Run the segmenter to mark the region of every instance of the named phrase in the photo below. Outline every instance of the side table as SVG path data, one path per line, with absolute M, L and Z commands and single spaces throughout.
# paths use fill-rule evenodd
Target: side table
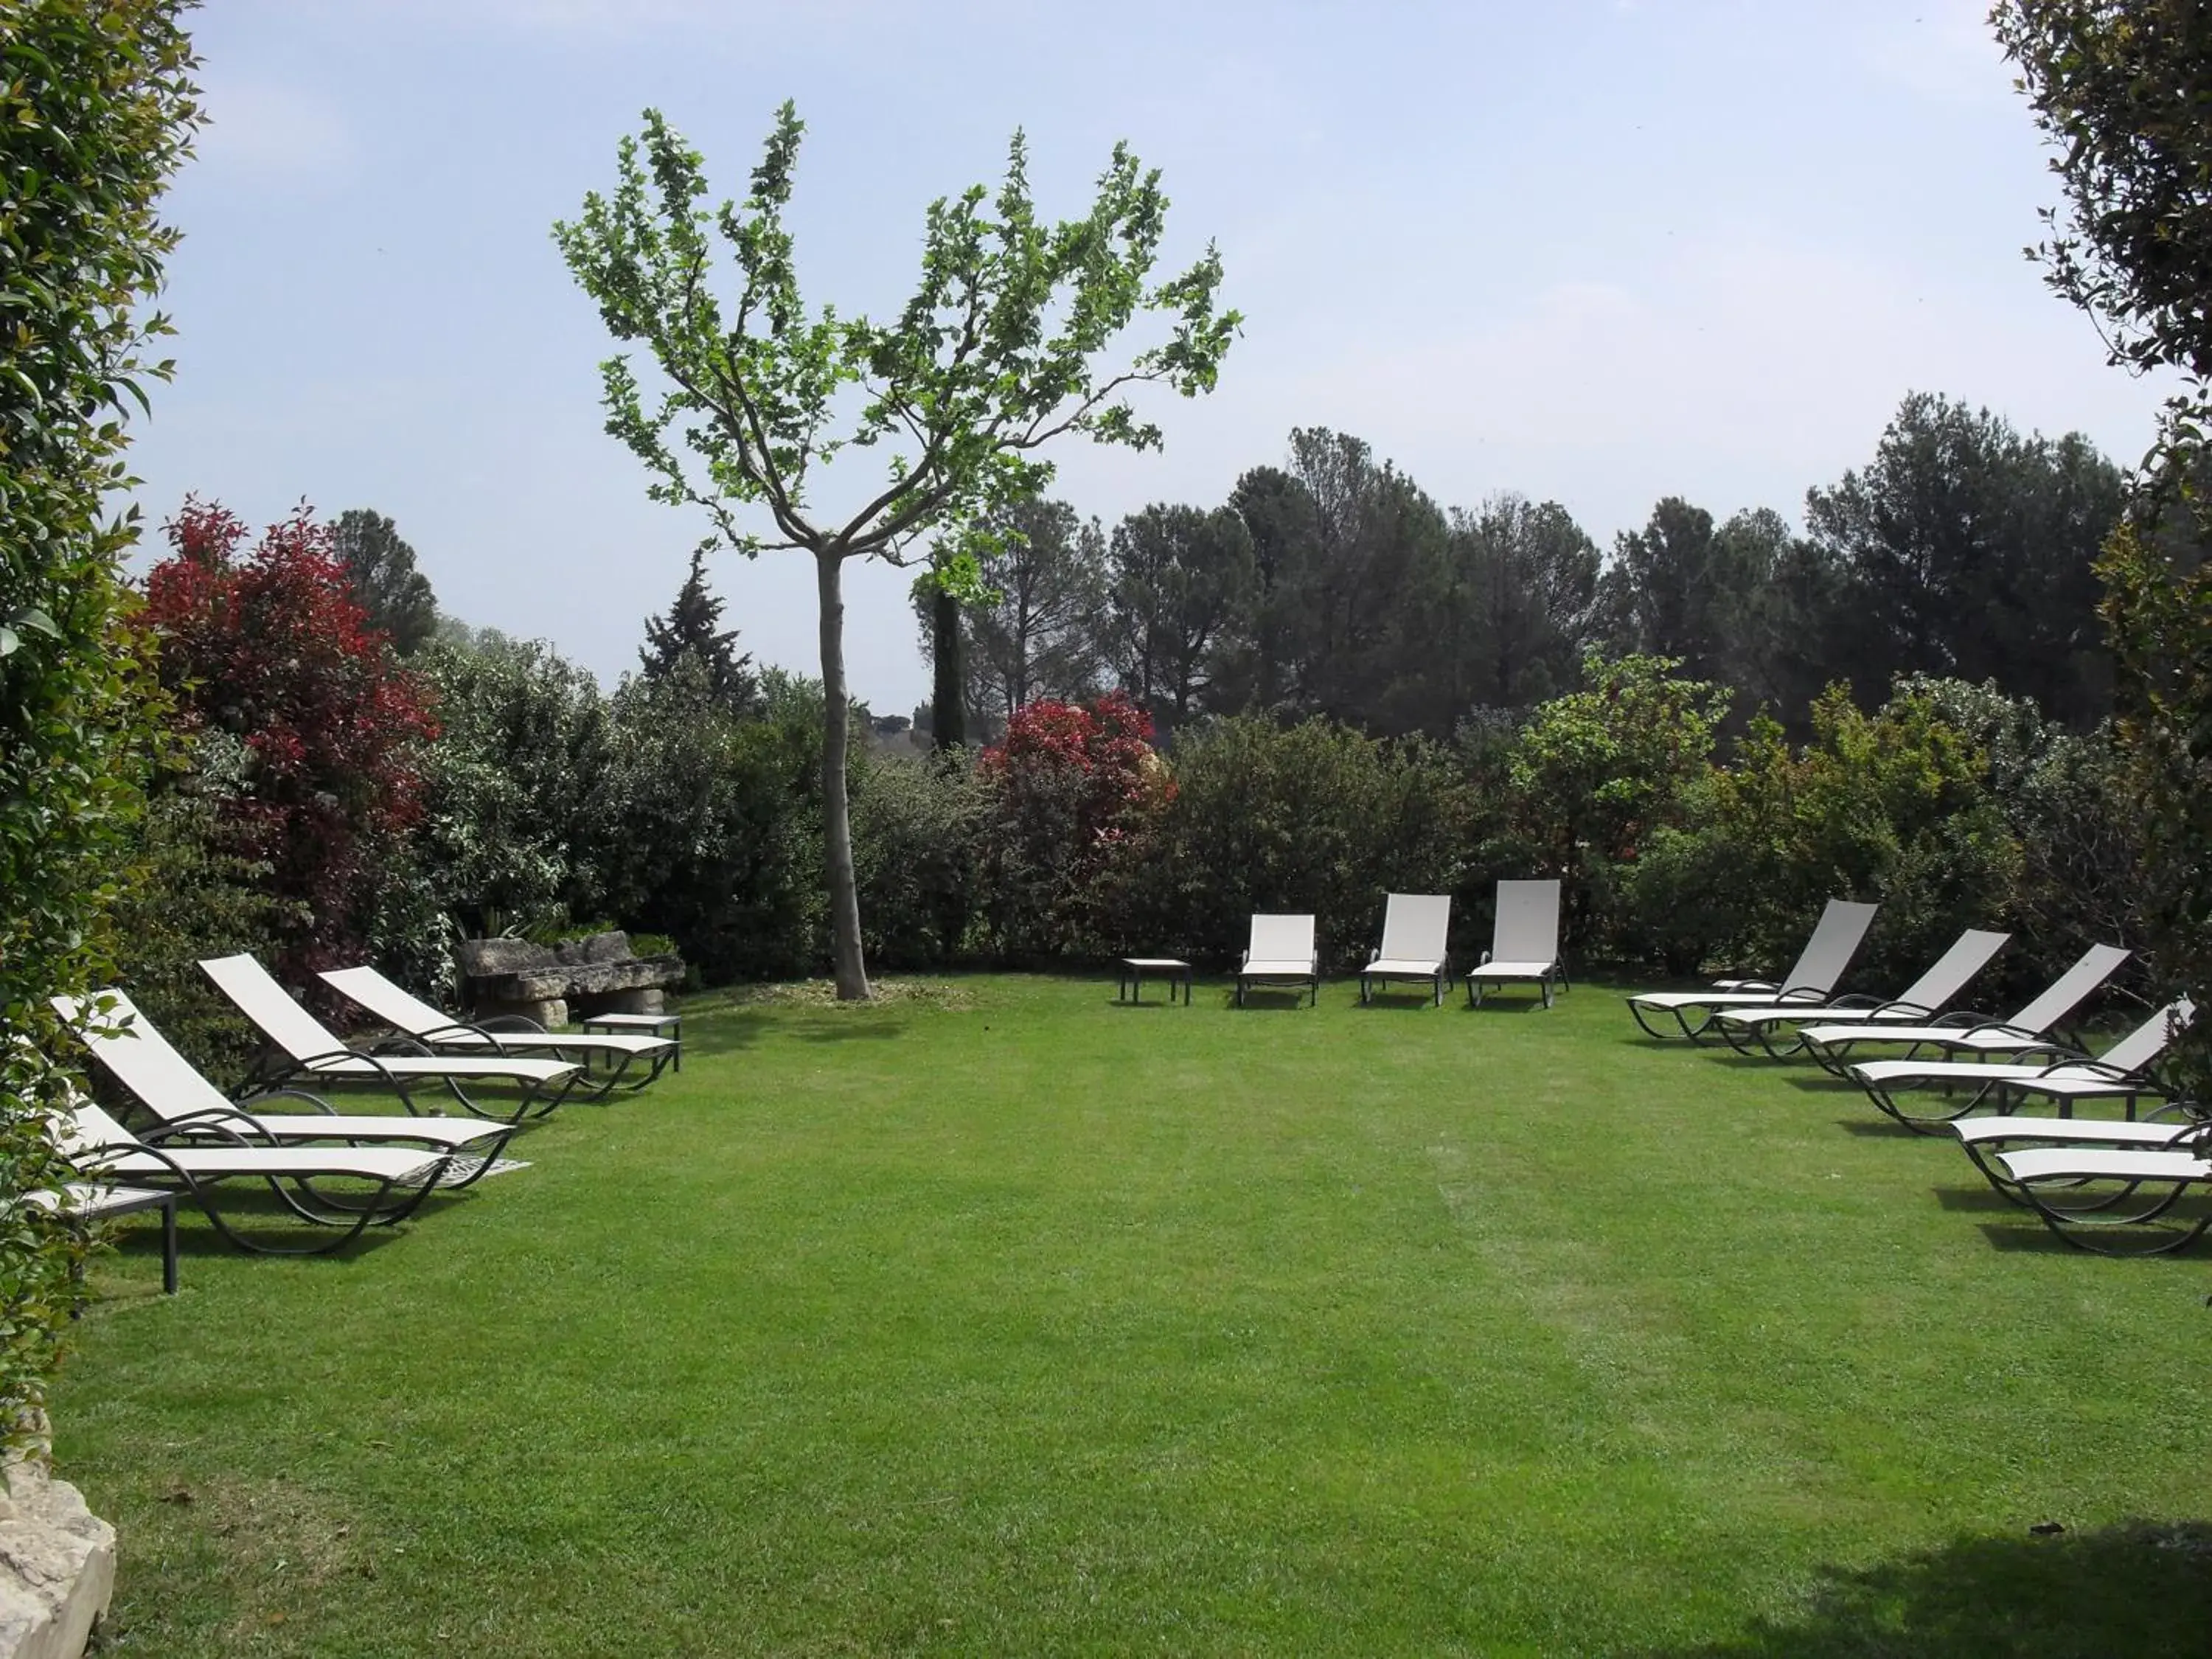
M 645 1035 L 666 1038 L 674 1042 L 673 1069 L 680 1073 L 682 1063 L 681 1012 L 666 1012 L 657 1014 L 611 1012 L 588 1016 L 580 1022 L 583 1033 L 601 1032 L 615 1034 Z
M 1189 963 L 1173 957 L 1121 957 L 1117 985 L 1117 1000 L 1141 1001 L 1142 980 L 1147 971 L 1167 981 L 1171 1006 L 1176 1000 L 1177 985 L 1181 986 L 1182 1004 L 1189 1006 L 1191 994 L 1192 969 Z

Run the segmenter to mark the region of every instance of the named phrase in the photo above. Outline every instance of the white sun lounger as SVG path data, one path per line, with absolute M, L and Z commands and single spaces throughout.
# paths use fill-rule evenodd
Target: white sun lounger
M 1988 1103 L 2005 1103 L 2024 1097 L 2039 1096 L 2054 1102 L 2061 1114 L 2069 1113 L 2075 1102 L 2094 1099 L 2119 1100 L 2132 1113 L 2136 1100 L 2164 1091 L 2144 1070 L 2192 1020 L 2195 1010 L 2189 999 L 2180 998 L 2159 1011 L 2100 1055 L 2073 1054 L 2042 1065 L 1906 1059 L 1861 1062 L 1847 1067 L 1848 1074 L 1863 1086 L 1876 1106 L 1899 1122 L 1923 1133 L 1935 1133 Z M 1907 1112 L 1897 1097 L 1910 1088 L 1941 1086 L 1948 1092 L 1963 1085 L 1970 1091 L 1966 1103 L 1942 1112 Z
M 595 1095 L 605 1093 L 624 1078 L 633 1062 L 647 1062 L 644 1077 L 627 1080 L 628 1088 L 641 1088 L 659 1077 L 678 1052 L 677 1042 L 665 1037 L 602 1033 L 551 1033 L 533 1024 L 501 1020 L 498 1028 L 459 1020 L 417 998 L 369 965 L 321 972 L 323 981 L 392 1027 L 441 1054 L 491 1055 L 542 1054 L 574 1060 L 585 1068 L 578 1085 Z M 594 1059 L 613 1062 L 609 1070 L 592 1070 Z
M 2094 945 L 2053 983 L 2009 1018 L 1962 1012 L 1935 1021 L 1887 1027 L 1859 1020 L 1826 1020 L 1800 1029 L 1799 1036 L 1808 1051 L 1829 1070 L 1843 1076 L 1855 1047 L 1869 1042 L 1937 1050 L 1948 1057 L 1964 1053 L 2069 1053 L 2065 1045 L 2051 1042 L 2045 1035 L 2115 972 L 2131 953 L 2120 946 Z
M 1501 880 L 1498 883 L 1492 946 L 1466 975 L 1470 1006 L 1479 1006 L 1486 989 L 1508 982 L 1535 982 L 1540 989 L 1544 1007 L 1553 1005 L 1554 981 L 1561 989 L 1568 985 L 1559 949 L 1561 883 L 1556 878 Z
M 1360 1001 L 1370 1002 L 1375 982 L 1401 980 L 1429 982 L 1434 1004 L 1439 1005 L 1450 981 L 1447 942 L 1451 901 L 1449 896 L 1388 894 L 1382 941 L 1360 974 Z
M 170 1145 L 140 1139 L 93 1103 L 79 1095 L 52 1122 L 56 1146 L 82 1174 L 101 1184 L 114 1181 L 175 1187 L 194 1200 L 222 1237 L 237 1248 L 260 1255 L 320 1255 L 342 1248 L 371 1225 L 392 1225 L 412 1213 L 440 1183 L 453 1161 L 451 1153 L 426 1157 L 419 1151 L 386 1147 Z M 328 1240 L 303 1249 L 266 1244 L 243 1236 L 216 1206 L 209 1189 L 234 1178 L 261 1182 L 299 1218 L 331 1231 Z M 364 1183 L 370 1190 L 366 1196 L 327 1194 L 313 1182 Z
M 1309 988 L 1316 1006 L 1318 995 L 1318 960 L 1316 945 L 1316 918 L 1310 915 L 1255 915 L 1252 917 L 1249 946 L 1237 972 L 1236 998 L 1238 1006 L 1244 1006 L 1248 988 L 1256 984 L 1288 982 Z
M 449 1186 L 466 1185 L 489 1169 L 516 1132 L 515 1126 L 461 1119 L 382 1114 L 340 1114 L 317 1096 L 289 1088 L 255 1097 L 254 1105 L 234 1103 L 177 1051 L 123 992 L 109 990 L 84 1000 L 56 996 L 51 1002 L 95 1057 L 165 1128 L 165 1145 L 184 1136 L 196 1142 L 283 1146 L 334 1141 L 420 1146 L 441 1152 L 465 1152 L 476 1160 L 464 1179 L 447 1181 Z M 259 1109 L 259 1103 L 283 1097 L 314 1107 L 309 1112 L 271 1113 Z
M 2163 1254 L 2184 1249 L 2212 1227 L 2212 1204 L 2173 1214 L 2181 1200 L 2212 1186 L 2212 1131 L 2199 1124 L 2163 1148 L 2121 1148 L 2076 1144 L 1996 1152 L 1984 1171 L 1999 1191 L 2033 1209 L 2052 1233 L 2069 1244 L 2096 1254 L 2129 1255 Z
M 1821 1004 L 1827 1000 L 1862 943 L 1879 907 L 1875 904 L 1832 898 L 1795 965 L 1779 983 L 1743 980 L 1717 981 L 1721 988 L 1708 991 L 1638 994 L 1626 1000 L 1638 1023 L 1648 1036 L 1664 1038 L 1671 1034 L 1650 1024 L 1646 1013 L 1670 1016 L 1680 1035 L 1698 1041 L 1715 1008 Z M 1696 1025 L 1690 1023 L 1689 1013 L 1699 1010 Z
M 526 1114 L 542 1115 L 561 1103 L 581 1070 L 572 1063 L 521 1057 L 473 1057 L 361 1052 L 345 1045 L 291 995 L 249 954 L 201 960 L 200 968 L 259 1031 L 266 1045 L 254 1077 L 255 1085 L 274 1089 L 303 1075 L 321 1082 L 382 1085 L 396 1093 L 410 1112 L 416 1110 L 411 1091 L 427 1083 L 442 1085 L 470 1112 L 513 1123 Z M 526 1092 L 512 1111 L 496 1112 L 482 1106 L 463 1086 L 467 1082 L 510 1082 L 523 1085 Z
M 1741 1052 L 1748 1053 L 1754 1040 L 1770 1057 L 1783 1058 L 1803 1047 L 1802 1034 L 1794 1032 L 1783 1047 L 1775 1047 L 1774 1036 L 1783 1027 L 1801 1027 L 1808 1023 L 1845 1016 L 1868 1024 L 1923 1022 L 1941 1012 L 2009 941 L 2008 933 L 1968 929 L 1929 969 L 1895 999 L 1886 1000 L 1862 994 L 1835 999 L 1815 1010 L 1801 1006 L 1725 1007 L 1714 1011 L 1708 1024 Z

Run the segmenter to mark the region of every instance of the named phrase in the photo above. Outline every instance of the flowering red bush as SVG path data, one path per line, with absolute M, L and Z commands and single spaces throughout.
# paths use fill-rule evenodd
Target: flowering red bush
M 283 942 L 283 965 L 295 980 L 315 968 L 362 957 L 378 890 L 421 808 L 425 744 L 437 734 L 422 683 L 398 665 L 356 599 L 331 547 L 329 529 L 314 523 L 304 504 L 248 550 L 246 526 L 221 505 L 190 498 L 164 529 L 174 552 L 149 572 L 144 617 L 158 635 L 161 681 L 175 696 L 180 726 L 188 732 L 229 732 L 242 747 L 241 775 L 222 807 L 243 855 L 269 865 L 271 892 L 305 907 L 301 932 Z
M 1041 699 L 1016 712 L 1001 742 L 983 750 L 979 769 L 994 792 L 995 807 L 987 859 L 992 911 L 1003 948 L 1018 956 L 1060 955 L 1095 948 L 1102 939 L 1099 913 L 1113 861 L 1174 795 L 1167 769 L 1151 744 L 1151 719 L 1124 691 L 1117 690 L 1085 704 Z

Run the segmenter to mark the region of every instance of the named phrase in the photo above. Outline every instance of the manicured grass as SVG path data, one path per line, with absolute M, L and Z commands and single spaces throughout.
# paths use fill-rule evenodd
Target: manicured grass
M 146 1233 L 94 1270 L 100 1298 L 52 1405 L 61 1469 L 123 1533 L 112 1651 L 164 1655 L 655 1655 L 939 1652 L 2200 1655 L 2212 1624 L 2212 1429 L 2203 1261 L 2105 1261 L 2062 1249 L 1986 1192 L 1956 1149 L 1891 1132 L 1863 1102 L 1790 1071 L 1641 1039 L 1612 991 L 1582 985 L 1557 1006 L 1358 1006 L 1348 985 L 1326 987 L 1319 1009 L 1232 1011 L 1217 986 L 1188 1008 L 1115 1006 L 1110 981 L 981 978 L 874 1008 L 696 1002 L 687 1011 L 687 1069 L 642 1096 L 566 1109 L 520 1144 L 533 1169 L 490 1180 L 349 1258 L 289 1262 L 233 1258 L 194 1229 L 182 1297 L 164 1300 Z

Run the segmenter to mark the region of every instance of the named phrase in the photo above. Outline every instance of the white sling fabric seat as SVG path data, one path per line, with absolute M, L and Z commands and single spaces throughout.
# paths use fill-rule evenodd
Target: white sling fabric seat
M 651 1062 L 645 1076 L 629 1085 L 639 1088 L 656 1079 L 678 1053 L 678 1042 L 666 1037 L 614 1033 L 549 1032 L 533 1024 L 514 1029 L 520 1022 L 501 1021 L 496 1028 L 455 1018 L 397 985 L 371 965 L 321 971 L 323 981 L 397 1030 L 441 1054 L 485 1055 L 544 1054 L 556 1059 L 572 1058 L 586 1066 L 589 1085 L 599 1093 L 623 1077 L 632 1062 Z M 591 1072 L 589 1063 L 595 1058 L 614 1062 L 611 1071 Z
M 1771 1034 L 1776 1027 L 1802 1024 L 1847 1011 L 1851 1018 L 1870 1024 L 1927 1019 L 1941 1012 L 2009 941 L 2010 933 L 1969 928 L 1917 981 L 1893 1000 L 1863 996 L 1838 998 L 1814 1009 L 1802 1006 L 1725 1007 L 1715 1010 L 1710 1023 L 1741 1051 L 1749 1052 L 1746 1038 L 1756 1038 L 1768 1053 L 1778 1057 L 1802 1047 L 1802 1036 L 1792 1036 L 1784 1048 L 1772 1048 Z
M 2194 1005 L 2185 996 L 2163 1007 L 2100 1055 L 2074 1054 L 2042 1064 L 1899 1059 L 1860 1062 L 1846 1068 L 1882 1111 L 1909 1127 L 1933 1133 L 1987 1103 L 2038 1095 L 2056 1103 L 2062 1113 L 2082 1099 L 2119 1099 L 2129 1103 L 2164 1091 L 2144 1071 L 2194 1018 Z M 1948 1091 L 1966 1085 L 1972 1092 L 1965 1105 L 1935 1112 L 1906 1110 L 1898 1097 L 1905 1089 L 1940 1085 Z
M 1413 895 L 1393 893 L 1387 896 L 1382 942 L 1359 975 L 1361 1001 L 1371 1001 L 1374 982 L 1397 980 L 1427 981 L 1431 986 L 1433 1000 L 1439 1004 L 1450 979 L 1447 943 L 1451 902 L 1449 895 Z
M 1255 914 L 1251 920 L 1249 942 L 1237 976 L 1237 1002 L 1243 1006 L 1248 988 L 1254 984 L 1293 982 L 1309 987 L 1316 1005 L 1318 994 L 1318 959 L 1316 944 L 1316 918 L 1311 915 Z
M 1502 983 L 1533 982 L 1538 985 L 1545 1007 L 1553 1006 L 1554 981 L 1563 989 L 1567 984 L 1559 948 L 1561 884 L 1558 879 L 1502 879 L 1498 883 L 1492 946 L 1467 975 L 1469 1006 L 1479 1006 L 1486 989 Z
M 1840 1075 L 1852 1049 L 1863 1043 L 1936 1048 L 1947 1053 L 2015 1053 L 2041 1049 L 2061 1052 L 2045 1040 L 2045 1033 L 2069 1015 L 2126 961 L 2130 953 L 2122 946 L 2094 945 L 2053 983 L 2008 1018 L 1964 1014 L 1949 1017 L 1945 1023 L 1889 1025 L 1852 1018 L 1824 1019 L 1800 1029 L 1799 1037 L 1822 1064 Z
M 267 1046 L 255 1080 L 273 1088 L 301 1074 L 323 1081 L 383 1085 L 396 1092 L 410 1111 L 416 1109 L 411 1091 L 424 1083 L 442 1085 L 470 1111 L 515 1122 L 526 1112 L 541 1115 L 558 1104 L 581 1070 L 574 1063 L 518 1056 L 459 1056 L 366 1053 L 347 1046 L 286 991 L 252 956 L 241 954 L 200 961 L 203 971 L 258 1030 Z M 527 1091 L 512 1111 L 501 1114 L 481 1104 L 461 1086 L 467 1082 L 507 1082 L 523 1085 Z M 556 1084 L 563 1086 L 549 1098 L 544 1092 Z
M 1663 1038 L 1670 1034 L 1649 1024 L 1646 1014 L 1662 1014 L 1673 1018 L 1679 1034 L 1697 1041 L 1711 1020 L 1711 1011 L 1727 1006 L 1760 1006 L 1824 1003 L 1849 966 L 1873 921 L 1878 905 L 1832 897 L 1792 969 L 1778 982 L 1735 981 L 1719 982 L 1729 988 L 1688 992 L 1636 994 L 1626 1000 L 1635 1019 L 1648 1036 Z M 1694 1025 L 1688 1018 L 1692 1011 L 1701 1011 Z
M 312 1112 L 272 1113 L 232 1101 L 174 1048 L 123 992 L 109 989 L 88 999 L 54 997 L 51 1003 L 94 1055 L 172 1135 L 191 1135 L 196 1140 L 275 1146 L 331 1141 L 410 1146 L 468 1152 L 477 1158 L 471 1180 L 488 1170 L 514 1133 L 514 1127 L 467 1119 L 378 1114 L 338 1114 L 318 1097 L 300 1091 L 282 1090 L 258 1099 L 293 1098 L 318 1109 Z

